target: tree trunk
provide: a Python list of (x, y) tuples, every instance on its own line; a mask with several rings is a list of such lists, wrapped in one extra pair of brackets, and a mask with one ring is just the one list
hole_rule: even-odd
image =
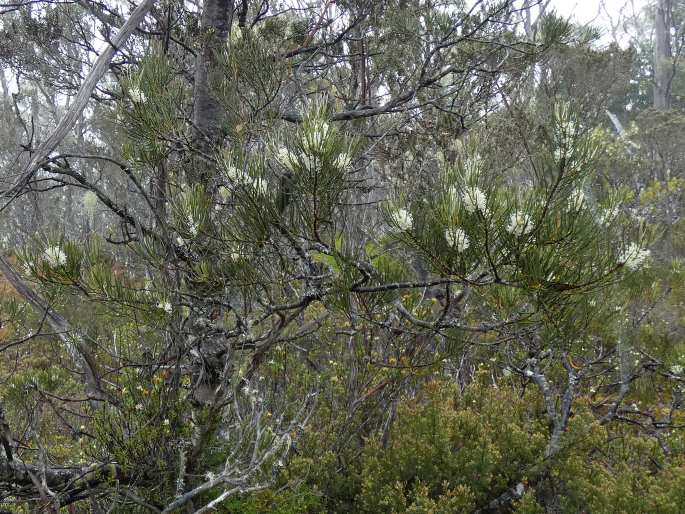
[(670, 108), (670, 98), (671, 82), (673, 77), (672, 62), (672, 55), (670, 41), (670, 19), (672, 5), (671, 4), (672, 0), (657, 0), (655, 15), (655, 44), (654, 67), (654, 93), (653, 108), (660, 110), (666, 110)]
[[(195, 72), (193, 121), (194, 141), (200, 155), (193, 156), (193, 162), (188, 168), (188, 182), (210, 186), (214, 180), (217, 173), (215, 165), (205, 159), (204, 155), (211, 154), (220, 146), (223, 136), (223, 127), (226, 117), (225, 109), (217, 99), (213, 91), (213, 77), (218, 73), (219, 55), (225, 47), (230, 31), (234, 7), (234, 0), (204, 0), (201, 22), (201, 33), (202, 50), (198, 53)], [(222, 360), (215, 356), (223, 351), (222, 346), (206, 336), (204, 327), (206, 320), (211, 318), (216, 306), (209, 302), (198, 301), (193, 310), (189, 325), (198, 346), (201, 350), (195, 361), (198, 371), (196, 378), (202, 377), (210, 391), (216, 391), (217, 380), (222, 368)], [(209, 394), (209, 398), (198, 398), (199, 401), (211, 402), (213, 394)], [(198, 299), (205, 296), (200, 289), (197, 293)]]
[[(209, 187), (213, 183), (217, 173), (216, 166), (204, 157), (215, 152), (223, 142), (226, 110), (212, 90), (218, 70), (220, 54), (224, 49), (230, 33), (235, 0), (204, 0), (201, 21), (201, 36), (202, 48), (197, 57), (194, 79), (193, 132), (193, 141), (198, 152), (188, 170), (187, 180), (192, 184), (199, 184)], [(217, 397), (222, 380), (226, 350), (220, 336), (208, 334), (207, 321), (216, 317), (216, 306), (210, 301), (202, 301), (204, 294), (202, 290), (196, 291), (198, 300), (193, 307), (187, 328), (193, 336), (186, 341), (192, 348), (190, 352), (193, 371), (193, 398), (208, 409), (207, 418), (194, 434), (192, 446), (188, 451), (185, 468), (182, 472), (187, 478), (193, 476), (199, 463), (199, 457), (218, 426), (219, 416)], [(186, 485), (189, 491), (195, 485), (191, 479)], [(183, 355), (189, 348), (180, 348)], [(190, 512), (194, 512), (191, 501), (189, 505)]]
[[(234, 6), (234, 0), (204, 0), (201, 24), (203, 42), (202, 51), (198, 54), (195, 71), (193, 119), (196, 145), (204, 153), (210, 152), (220, 144), (222, 137), (222, 132), (225, 115), (224, 109), (213, 93), (212, 88), (213, 77), (216, 73), (219, 54), (225, 46), (230, 30)], [(203, 182), (211, 176), (213, 170), (206, 169), (206, 165), (197, 164), (196, 175), (190, 180)]]

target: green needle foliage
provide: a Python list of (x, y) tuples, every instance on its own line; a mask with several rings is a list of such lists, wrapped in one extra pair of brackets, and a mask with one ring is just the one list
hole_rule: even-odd
[[(685, 358), (683, 327), (681, 114), (669, 111), (638, 116), (624, 128), (603, 113), (629, 86), (630, 52), (599, 48), (596, 35), (527, 2), (340, 1), (307, 6), (206, 0), (196, 8), (175, 1), (156, 5), (115, 60), (79, 124), (18, 191), (2, 186), (10, 237), (2, 242), (0, 296), (0, 407), (0, 493), (14, 511), (296, 513), (673, 513), (685, 511), (683, 389)], [(46, 20), (22, 4), (15, 23), (54, 25), (62, 12), (71, 14), (56, 37), (72, 60), (86, 62), (74, 9), (107, 31), (115, 25), (115, 9), (45, 4)], [(43, 93), (59, 66), (43, 43), (38, 52), (12, 69), (21, 87), (42, 76), (30, 105), (39, 123), (42, 102), (59, 114), (74, 91), (57, 80)], [(48, 213), (28, 227), (26, 213)], [(3, 166), (2, 185), (16, 180)], [(13, 103), (21, 116), (23, 97)]]

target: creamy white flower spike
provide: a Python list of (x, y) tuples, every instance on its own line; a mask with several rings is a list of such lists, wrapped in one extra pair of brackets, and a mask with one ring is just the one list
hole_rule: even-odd
[(627, 268), (633, 271), (645, 266), (646, 262), (650, 255), (650, 250), (640, 248), (637, 244), (633, 242), (622, 253), (619, 258), (619, 262), (623, 263)]
[(670, 370), (672, 374), (679, 375), (683, 373), (684, 369), (682, 365), (674, 365), (670, 367)]
[(570, 120), (559, 125), (558, 135), (560, 143), (564, 145), (569, 145), (572, 141), (573, 137), (577, 134), (577, 124)]
[(464, 191), (462, 195), (462, 199), (465, 208), (469, 213), (473, 213), (477, 210), (484, 214), (487, 214), (487, 197), (477, 186)]
[(278, 161), (285, 167), (293, 172), (295, 166), (297, 162), (297, 157), (285, 147), (281, 147), (278, 151), (277, 156)]
[(243, 183), (248, 182), (250, 178), (248, 174), (243, 171), (243, 170), (236, 167), (229, 163), (225, 165), (225, 174), (232, 182), (237, 183)]
[(252, 186), (259, 194), (263, 195), (267, 195), (268, 193), (268, 184), (264, 179), (260, 178), (255, 178), (252, 182)]
[(455, 227), (448, 227), (445, 231), (445, 238), (449, 246), (454, 248), (460, 253), (465, 251), (470, 245), (470, 241), (463, 229)]
[(465, 160), (464, 164), (465, 176), (468, 181), (476, 181), (479, 177), (481, 172), (482, 166), (482, 159), (480, 155), (476, 154), (471, 156)]
[(341, 153), (334, 162), (334, 166), (339, 169), (342, 170), (349, 168), (352, 162), (352, 159), (350, 155), (346, 153)]
[(301, 154), (301, 160), (302, 164), (305, 169), (310, 171), (314, 170), (315, 166), (315, 159), (311, 157), (311, 156), (307, 154), (303, 154), (302, 156)]
[(134, 87), (130, 88), (128, 93), (131, 100), (135, 103), (145, 103), (147, 99), (145, 94), (138, 88), (137, 87)]
[(45, 249), (44, 254), (44, 258), (45, 260), (51, 268), (56, 268), (65, 265), (67, 261), (67, 257), (64, 251), (58, 246), (50, 246)]
[(580, 210), (583, 206), (585, 202), (585, 196), (584, 192), (580, 189), (574, 189), (570, 194), (568, 200), (569, 208), (573, 210)]
[(157, 308), (166, 312), (167, 313), (171, 313), (172, 311), (172, 306), (170, 302), (168, 301), (161, 301), (157, 304)]
[(392, 216), (394, 222), (398, 227), (402, 231), (410, 230), (413, 225), (413, 219), (411, 214), (405, 209), (401, 208), (394, 212)]
[(190, 234), (194, 237), (198, 235), (199, 227), (199, 222), (195, 220), (192, 216), (193, 215), (189, 215), (188, 218), (188, 229)]
[(609, 209), (606, 209), (597, 214), (597, 219), (598, 223), (604, 225), (611, 223), (617, 216), (619, 212), (617, 205)]
[(509, 222), (506, 227), (506, 230), (513, 235), (521, 236), (530, 233), (534, 227), (534, 223), (529, 215), (520, 211), (515, 211), (510, 215)]
[(304, 138), (303, 145), (305, 151), (311, 154), (319, 151), (329, 135), (330, 127), (327, 122), (322, 121), (315, 124), (312, 128), (311, 132), (306, 133)]

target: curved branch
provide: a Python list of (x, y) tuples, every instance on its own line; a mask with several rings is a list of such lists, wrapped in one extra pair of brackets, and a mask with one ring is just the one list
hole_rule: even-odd
[(99, 56), (90, 72), (82, 84), (71, 106), (52, 133), (31, 157), (29, 161), (24, 167), (17, 182), (7, 191), (0, 195), (8, 201), (0, 208), (0, 212), (5, 209), (29, 182), (42, 163), (55, 149), (69, 132), (81, 115), (98, 83), (108, 69), (111, 61), (117, 51), (127, 40), (132, 33), (142, 21), (154, 4), (156, 0), (144, 0), (133, 12), (105, 49)]

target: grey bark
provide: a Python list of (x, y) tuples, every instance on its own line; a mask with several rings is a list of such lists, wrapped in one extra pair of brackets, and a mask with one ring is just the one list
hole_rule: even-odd
[(660, 110), (666, 110), (670, 108), (670, 96), (671, 84), (673, 76), (672, 55), (672, 51), (670, 41), (670, 23), (672, 4), (672, 0), (657, 0), (655, 15), (655, 36), (654, 73), (653, 108)]
[[(219, 56), (226, 44), (230, 31), (234, 7), (234, 0), (205, 0), (201, 20), (201, 26), (203, 42), (202, 49), (197, 58), (194, 79), (194, 95), (193, 120), (195, 135), (195, 143), (204, 154), (210, 152), (221, 143), (225, 114), (225, 110), (212, 90), (212, 83), (217, 72)], [(207, 170), (206, 165), (198, 164), (196, 175), (190, 180), (205, 180), (214, 170)]]
[[(202, 50), (198, 53), (195, 72), (193, 118), (194, 142), (200, 154), (188, 166), (188, 180), (192, 183), (207, 185), (211, 183), (217, 171), (214, 165), (202, 157), (211, 153), (221, 144), (225, 114), (225, 110), (212, 90), (219, 64), (220, 54), (225, 47), (230, 31), (234, 6), (234, 0), (204, 0), (201, 20), (201, 33)], [(193, 337), (201, 349), (195, 360), (199, 370), (195, 380), (202, 380), (204, 385), (198, 389), (215, 391), (218, 385), (217, 381), (222, 370), (223, 345), (207, 335), (206, 321), (217, 314), (213, 305), (196, 305), (196, 312), (190, 317)], [(209, 394), (209, 398), (197, 399), (211, 403), (213, 394)], [(199, 297), (204, 296), (199, 291)]]
[[(230, 33), (234, 7), (234, 0), (204, 0), (201, 21), (201, 50), (197, 56), (194, 78), (193, 115), (193, 142), (198, 152), (187, 166), (187, 178), (189, 182), (206, 186), (211, 184), (217, 172), (216, 167), (204, 157), (213, 153), (222, 143), (226, 113), (214, 90), (220, 63), (220, 54), (225, 48)], [(193, 307), (188, 326), (192, 335), (186, 338), (185, 343), (192, 348), (190, 352), (193, 377), (193, 396), (196, 401), (209, 407), (209, 418), (198, 437), (194, 438), (186, 463), (186, 474), (192, 474), (198, 464), (197, 459), (216, 427), (220, 410), (217, 406), (218, 395), (225, 394), (222, 386), (226, 369), (225, 362), (228, 357), (225, 343), (221, 340), (221, 336), (208, 329), (211, 320), (221, 318), (221, 310), (211, 303), (200, 300)], [(188, 496), (188, 503), (193, 509), (192, 500), (193, 496)], [(183, 354), (188, 348), (178, 348), (179, 353)], [(204, 298), (203, 291), (198, 291), (198, 298)]]

